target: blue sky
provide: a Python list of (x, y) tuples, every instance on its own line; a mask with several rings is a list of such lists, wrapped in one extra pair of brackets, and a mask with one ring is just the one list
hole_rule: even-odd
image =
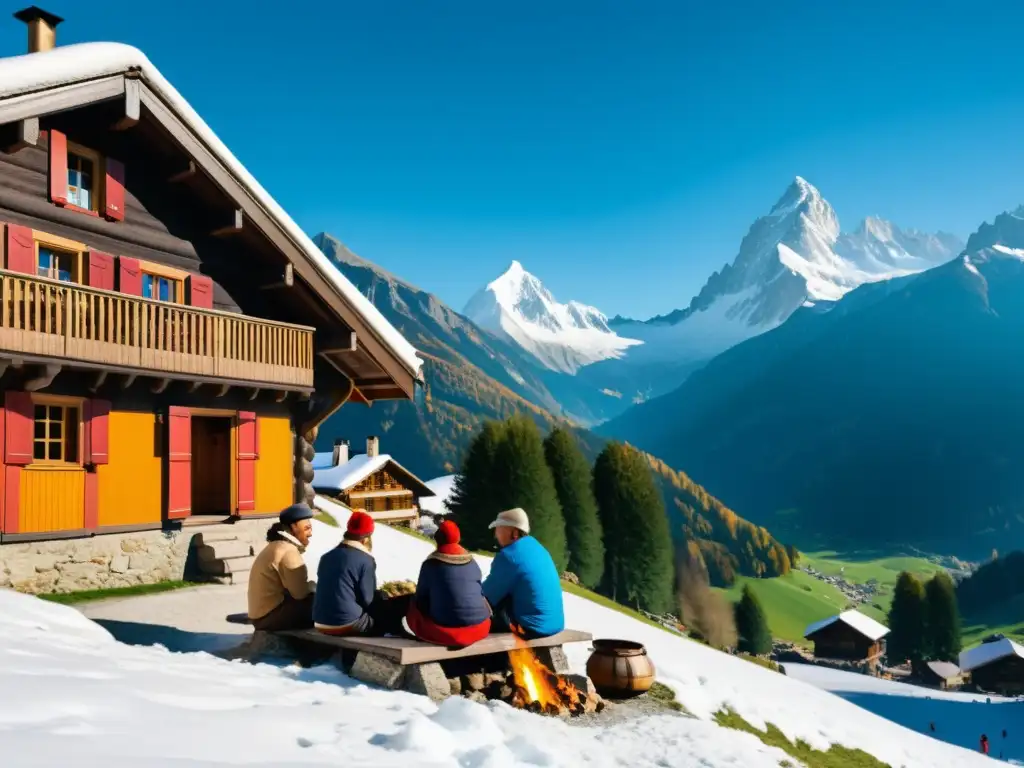
[[(129, 12), (101, 14), (82, 3), (50, 0), (42, 6), (65, 17), (57, 42), (116, 40), (140, 47), (309, 234), (327, 229), (360, 253), (459, 308), (515, 257), (562, 299), (584, 300), (608, 313), (645, 317), (685, 306), (711, 272), (732, 259), (751, 221), (769, 209), (797, 173), (818, 186), (849, 230), (865, 215), (878, 214), (903, 226), (967, 234), (998, 213), (1024, 202), (1024, 49), (1020, 45), (1024, 4), (928, 2), (636, 2), (564, 1), (500, 3), (436, 0), (270, 4), (228, 0), (133, 4)], [(9, 16), (0, 25), (0, 53), (21, 53), (25, 29)], [(304, 10), (302, 16), (281, 13), (278, 4)]]

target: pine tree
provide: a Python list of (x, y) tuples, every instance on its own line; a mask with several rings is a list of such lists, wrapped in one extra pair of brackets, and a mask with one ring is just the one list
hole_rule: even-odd
[(962, 647), (961, 634), (961, 625), (955, 589), (952, 579), (945, 571), (936, 573), (927, 583), (925, 588), (927, 633), (928, 643), (927, 653), (932, 660), (956, 662)]
[(495, 453), (491, 492), (493, 503), (498, 504), (498, 510), (519, 507), (523, 508), (529, 516), (531, 533), (548, 551), (560, 573), (567, 567), (567, 555), (565, 523), (551, 471), (546, 461), (544, 447), (539, 429), (533, 420), (523, 415), (514, 415), (505, 422), (504, 433)]
[(575, 574), (583, 585), (589, 588), (598, 587), (604, 570), (604, 550), (602, 530), (596, 502), (593, 493), (591, 469), (575, 437), (567, 428), (559, 427), (552, 430), (544, 442), (545, 456), (551, 470), (565, 522), (566, 539), (568, 548), (568, 570)]
[(926, 609), (924, 588), (920, 581), (911, 573), (905, 571), (900, 573), (894, 590), (894, 594), (888, 617), (890, 633), (887, 638), (887, 654), (891, 663), (900, 663), (908, 658), (914, 666), (918, 666), (925, 656), (925, 615)]
[(497, 449), (504, 437), (505, 428), (503, 423), (487, 420), (469, 446), (448, 503), (452, 519), (460, 526), (463, 545), (471, 549), (491, 549), (494, 544), (494, 536), (488, 526), (503, 508), (495, 497), (493, 490)]
[(673, 555), (671, 538), (663, 500), (645, 458), (631, 446), (610, 442), (597, 458), (594, 468), (594, 489), (605, 538), (605, 560), (604, 591), (617, 601), (654, 612), (664, 612), (671, 608), (673, 589)]
[(743, 588), (741, 600), (736, 604), (734, 612), (736, 629), (738, 637), (738, 650), (753, 655), (762, 655), (770, 653), (772, 648), (772, 637), (765, 614), (759, 600), (748, 583)]

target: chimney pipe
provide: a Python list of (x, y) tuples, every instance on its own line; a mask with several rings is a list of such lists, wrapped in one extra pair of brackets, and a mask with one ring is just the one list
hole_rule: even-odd
[(349, 459), (349, 440), (338, 438), (334, 441), (332, 461), (334, 467), (347, 463)]
[(13, 14), (16, 19), (25, 23), (28, 29), (28, 53), (44, 52), (53, 49), (56, 44), (56, 28), (64, 19), (35, 6), (31, 6)]
[(367, 439), (366, 453), (369, 458), (373, 458), (377, 456), (379, 451), (379, 440), (377, 436), (369, 436)]

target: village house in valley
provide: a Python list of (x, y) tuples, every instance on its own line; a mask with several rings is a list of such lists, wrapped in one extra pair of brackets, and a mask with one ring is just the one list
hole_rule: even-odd
[(314, 460), (314, 489), (330, 496), (350, 508), (365, 509), (377, 522), (410, 524), (414, 528), (419, 518), (421, 498), (434, 496), (434, 492), (423, 481), (407, 470), (390, 455), (379, 453), (379, 438), (371, 435), (367, 440), (365, 453), (350, 456), (348, 440), (336, 439), (332, 452), (317, 453)]
[(1024, 647), (1010, 638), (1002, 637), (961, 652), (959, 658), (960, 669), (965, 673), (970, 673), (971, 682), (983, 691), (1011, 696), (1018, 696), (1024, 694)]
[(29, 53), (0, 59), (0, 434), (0, 585), (31, 591), (61, 591), (181, 578), (191, 547), (205, 571), (242, 581), (269, 524), (266, 519), (297, 499), (311, 500), (316, 426), (345, 403), (412, 398), (420, 373), (416, 351), (340, 273), (250, 175), (142, 53), (128, 46), (106, 43), (55, 46), (59, 18), (34, 7), (14, 15), (28, 26)]
[(814, 643), (814, 656), (817, 658), (859, 662), (863, 662), (873, 669), (885, 651), (884, 637), (889, 633), (889, 629), (880, 623), (855, 610), (848, 610), (839, 614), (811, 624), (806, 628), (804, 638)]

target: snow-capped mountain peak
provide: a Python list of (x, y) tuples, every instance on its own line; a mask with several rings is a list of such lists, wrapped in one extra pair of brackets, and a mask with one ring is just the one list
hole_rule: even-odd
[(473, 296), (466, 305), (464, 314), (480, 326), (508, 336), (534, 355), (543, 365), (554, 370), (573, 373), (580, 367), (604, 359), (619, 357), (626, 348), (640, 342), (619, 336), (609, 328), (606, 316), (594, 307), (576, 301), (560, 304), (537, 277), (526, 271), (518, 260), (514, 260), (505, 272)]

